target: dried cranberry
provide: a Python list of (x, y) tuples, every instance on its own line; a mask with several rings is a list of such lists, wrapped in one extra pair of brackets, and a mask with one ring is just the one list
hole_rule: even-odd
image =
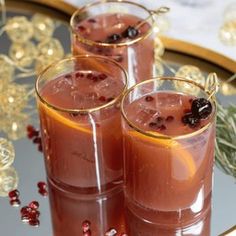
[(169, 122), (173, 121), (174, 119), (174, 117), (172, 116), (167, 116), (166, 121)]
[(139, 32), (136, 28), (132, 26), (128, 26), (128, 27), (122, 34), (123, 37), (133, 39), (139, 34)]
[(198, 99), (194, 99), (192, 103), (191, 109), (192, 113), (195, 117), (198, 117), (202, 119), (206, 118), (210, 115), (212, 111), (212, 107), (211, 102), (204, 98), (196, 98)]
[(148, 95), (145, 97), (145, 101), (149, 102), (154, 100), (154, 98), (152, 96)]
[(117, 34), (113, 34), (113, 35), (108, 36), (106, 42), (109, 43), (115, 43), (121, 40), (122, 39), (121, 35)]
[(14, 199), (15, 199), (19, 198), (20, 194), (20, 192), (16, 189), (11, 191), (8, 193), (9, 198), (13, 200)]
[(32, 209), (38, 209), (39, 207), (39, 203), (37, 201), (34, 201), (30, 202), (28, 206)]

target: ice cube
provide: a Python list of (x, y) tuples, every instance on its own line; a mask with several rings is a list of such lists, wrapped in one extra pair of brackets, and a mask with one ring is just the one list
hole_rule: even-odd
[(107, 98), (114, 98), (116, 97), (118, 92), (119, 92), (119, 87), (120, 87), (117, 81), (114, 80), (116, 79), (110, 78), (109, 77), (104, 80), (97, 82), (97, 83), (94, 88), (95, 93), (97, 93), (99, 97), (102, 96), (106, 97)]
[(53, 88), (52, 90), (53, 94), (55, 94), (59, 92), (62, 92), (66, 90), (72, 85), (72, 81), (71, 78), (64, 78), (62, 79), (61, 79), (55, 82), (54, 86), (53, 84)]
[(163, 107), (167, 109), (172, 108), (176, 108), (178, 109), (182, 107), (182, 102), (181, 95), (177, 94), (159, 94), (159, 96), (155, 99), (156, 103), (155, 102), (156, 108), (161, 107), (162, 107), (163, 110)]

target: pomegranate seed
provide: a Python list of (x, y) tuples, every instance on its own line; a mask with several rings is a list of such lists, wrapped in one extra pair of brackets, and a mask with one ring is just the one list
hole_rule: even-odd
[(86, 77), (87, 77), (87, 78), (92, 80), (93, 78), (93, 74), (92, 73), (88, 73)]
[(99, 99), (99, 101), (104, 102), (106, 101), (106, 97), (105, 96), (101, 96), (97, 99)]
[(145, 97), (145, 101), (149, 102), (154, 100), (155, 99), (151, 96), (149, 95)]
[(98, 78), (101, 80), (105, 80), (108, 76), (107, 75), (102, 73), (103, 74), (98, 75)]
[(48, 196), (48, 191), (45, 189), (39, 189), (38, 192), (41, 196), (45, 197)]
[(38, 209), (39, 207), (39, 203), (36, 201), (32, 201), (31, 204), (30, 202), (28, 206), (32, 209)]
[(96, 76), (93, 76), (92, 79), (95, 83), (96, 82), (100, 79)]
[(153, 122), (150, 122), (149, 125), (150, 127), (154, 127), (157, 126), (157, 123)]
[(23, 206), (25, 207), (22, 207), (20, 212), (22, 216), (23, 215), (27, 215), (33, 210), (29, 207), (27, 206)]
[(31, 219), (36, 219), (40, 216), (40, 212), (36, 210), (33, 209), (30, 213), (29, 211), (28, 217)]
[(172, 116), (167, 116), (166, 121), (169, 122), (173, 121), (174, 119), (174, 117)]
[(116, 230), (112, 228), (113, 229), (109, 229), (105, 234), (105, 236), (114, 236), (118, 233), (117, 232)]
[(41, 144), (41, 138), (40, 137), (36, 137), (33, 139), (33, 143), (37, 144)]
[(26, 126), (27, 132), (31, 132), (35, 131), (35, 128), (31, 125), (29, 125), (27, 127)]
[(115, 99), (111, 97), (109, 98), (107, 98), (107, 102), (110, 102)]
[(86, 220), (82, 222), (82, 228), (83, 232), (87, 232), (90, 228), (91, 223), (89, 222), (91, 221)]
[(80, 72), (76, 72), (75, 75), (76, 78), (80, 77), (84, 77), (84, 74)]
[(44, 151), (43, 150), (42, 144), (39, 144), (38, 147), (38, 151), (40, 152)]
[(92, 23), (96, 23), (96, 20), (92, 18), (87, 20), (89, 21), (87, 22)]
[(11, 191), (8, 193), (9, 198), (13, 200), (16, 199), (18, 199), (20, 195), (20, 192), (16, 189)]
[(29, 221), (29, 216), (27, 215), (22, 215), (21, 217), (21, 221), (24, 223), (28, 223)]
[(164, 125), (162, 125), (158, 127), (158, 130), (163, 131), (161, 130), (166, 130), (166, 126)]
[(42, 181), (41, 181), (37, 183), (38, 188), (41, 189), (46, 189), (47, 187), (46, 183)]
[(19, 207), (21, 203), (19, 199), (18, 198), (16, 199), (10, 200), (10, 205), (14, 207)]
[(91, 236), (92, 235), (91, 230), (87, 230), (89, 231), (83, 232), (83, 236)]
[(162, 117), (157, 117), (156, 120), (159, 124), (161, 122), (165, 119)]
[(67, 79), (71, 79), (72, 77), (72, 75), (70, 74), (66, 74), (64, 77)]
[(37, 219), (30, 219), (29, 221), (29, 225), (36, 227), (38, 227), (40, 225), (40, 221)]
[(83, 26), (78, 26), (77, 29), (82, 32), (86, 30), (87, 29)]

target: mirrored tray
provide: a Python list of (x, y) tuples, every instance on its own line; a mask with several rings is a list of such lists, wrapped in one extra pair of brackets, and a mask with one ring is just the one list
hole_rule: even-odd
[[(22, 138), (13, 142), (15, 147), (16, 157), (13, 166), (18, 175), (19, 179), (18, 188), (20, 192), (20, 198), (23, 206), (33, 200), (39, 201), (40, 205), (40, 227), (35, 228), (21, 222), (19, 208), (15, 208), (10, 206), (8, 197), (0, 197), (0, 235), (17, 236), (48, 236), (53, 235), (48, 198), (45, 198), (38, 194), (37, 183), (40, 181), (46, 181), (43, 158), (42, 153), (38, 151), (36, 145), (32, 144), (32, 141), (27, 138)], [(212, 51), (184, 42), (168, 38), (162, 38), (166, 49), (163, 59), (170, 65), (175, 68), (185, 64), (194, 65), (200, 68), (206, 74), (212, 72), (216, 72), (221, 79), (224, 80), (236, 72), (236, 62)], [(23, 0), (19, 1), (15, 0), (7, 0), (7, 17), (11, 17), (17, 15), (23, 15), (30, 19), (34, 13), (41, 13), (51, 17), (56, 23), (57, 27), (54, 33), (53, 37), (57, 38), (63, 45), (66, 54), (70, 52), (70, 36), (69, 23), (70, 16), (76, 8), (61, 1), (31, 0)], [(236, 196), (236, 192), (235, 179), (224, 173), (217, 167), (214, 168), (214, 184), (212, 204), (210, 234), (212, 236), (216, 236), (221, 234), (236, 224), (236, 206), (235, 202)], [(5, 33), (0, 38), (0, 54), (7, 54), (11, 43)], [(236, 95), (227, 96), (220, 93), (218, 97), (223, 105), (236, 102)], [(64, 206), (76, 208), (79, 217), (80, 211), (79, 204), (73, 198), (73, 203)], [(18, 80), (20, 84), (24, 80), (33, 87), (35, 76)], [(78, 227), (81, 232), (81, 222), (78, 222)], [(30, 104), (35, 107), (34, 98)], [(0, 133), (0, 137), (5, 137), (5, 133)], [(122, 202), (117, 202), (118, 206), (121, 207)], [(37, 120), (33, 125), (38, 126)], [(59, 201), (63, 202), (62, 200), (56, 199)], [(63, 205), (61, 209), (65, 209)]]

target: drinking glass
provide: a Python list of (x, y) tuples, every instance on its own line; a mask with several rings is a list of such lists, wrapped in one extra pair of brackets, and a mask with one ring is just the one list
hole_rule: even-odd
[[(170, 77), (164, 77), (160, 78), (156, 78), (142, 82), (129, 89), (124, 95), (121, 106), (122, 114), (122, 125), (124, 140), (124, 187), (126, 203), (129, 210), (139, 217), (149, 222), (165, 225), (188, 224), (195, 222), (198, 217), (203, 215), (209, 209), (211, 201), (213, 165), (214, 159), (215, 125), (215, 104), (213, 96), (209, 98), (209, 92), (202, 86), (194, 82), (184, 78)], [(193, 117), (191, 111), (194, 101), (202, 100), (204, 97), (204, 101), (209, 101), (212, 109), (208, 117), (203, 119), (203, 114), (200, 118)], [(188, 85), (188, 90), (184, 91), (182, 90)], [(186, 120), (187, 116), (192, 119)], [(185, 123), (190, 121), (193, 123)]]
[(121, 98), (127, 86), (127, 75), (124, 69), (116, 62), (105, 57), (84, 55), (69, 58), (53, 64), (41, 73), (36, 82), (37, 101), (40, 120), (43, 149), (48, 180), (62, 189), (80, 194), (100, 194), (118, 187), (122, 184), (123, 172), (121, 120), (121, 115), (119, 107)]
[[(74, 55), (87, 54), (94, 54), (107, 56), (119, 62), (128, 72), (129, 77), (128, 86), (134, 85), (136, 83), (147, 79), (153, 76), (154, 66), (154, 39), (153, 26), (154, 22), (153, 13), (145, 7), (135, 2), (109, 0), (107, 1), (100, 1), (89, 4), (77, 10), (73, 15), (70, 22), (72, 31), (72, 51)], [(124, 36), (124, 33), (128, 27), (135, 27), (142, 22), (137, 31), (138, 34), (131, 35), (131, 37)], [(118, 35), (118, 38), (110, 39), (114, 34)]]

